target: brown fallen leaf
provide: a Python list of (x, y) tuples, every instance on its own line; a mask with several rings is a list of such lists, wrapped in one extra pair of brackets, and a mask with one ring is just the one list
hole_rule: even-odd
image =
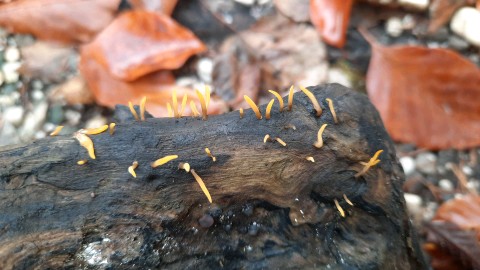
[(150, 11), (157, 11), (162, 12), (162, 13), (167, 15), (171, 15), (173, 11), (174, 10), (178, 0), (129, 0), (129, 2), (133, 7), (135, 9), (142, 9)]
[(428, 32), (432, 33), (436, 32), (439, 28), (446, 24), (451, 18), (456, 10), (461, 7), (470, 4), (474, 4), (474, 0), (434, 0), (429, 4), (430, 23), (429, 21)]
[[(166, 104), (171, 101), (171, 94), (173, 89), (177, 89), (177, 96), (180, 101), (184, 94), (188, 93), (188, 100), (194, 100), (197, 104), (199, 110), (200, 104), (193, 88), (181, 87), (175, 85), (175, 79), (170, 71), (158, 71), (141, 77), (134, 81), (128, 82), (120, 80), (114, 77), (101, 65), (92, 56), (92, 51), (93, 47), (85, 46), (81, 50), (80, 70), (95, 98), (98, 104), (113, 108), (117, 104), (127, 105), (130, 100), (135, 104), (139, 104), (141, 99), (145, 96), (147, 97), (147, 111), (157, 117), (163, 117), (168, 116)], [(217, 114), (226, 112), (227, 107), (223, 101), (212, 96), (208, 110), (209, 114)], [(191, 115), (190, 107), (186, 107), (184, 115)]]
[(49, 98), (54, 101), (65, 101), (68, 105), (85, 104), (90, 104), (94, 102), (94, 98), (92, 94), (88, 88), (84, 79), (80, 76), (75, 76), (53, 89), (51, 93), (49, 94)]
[(316, 28), (318, 32), (322, 37), (324, 41), (330, 45), (341, 48), (345, 45), (346, 39), (346, 34), (350, 17), (351, 10), (353, 4), (353, 0), (310, 0), (310, 18), (312, 23)]
[(398, 46), (386, 47), (367, 37), (372, 47), (372, 55), (367, 75), (367, 85), (368, 95), (379, 111), (388, 132), (394, 140), (416, 144), (419, 148), (440, 149), (452, 148), (463, 149), (480, 145), (480, 105), (480, 70), (477, 66), (453, 51), (445, 49), (434, 49), (417, 46)]
[(109, 24), (116, 14), (120, 0), (97, 0), (93, 1), (77, 0), (38, 0), (34, 1), (28, 0), (19, 0), (9, 3), (0, 5), (0, 25), (8, 29), (13, 32), (22, 33), (30, 33), (40, 39), (53, 40), (68, 43), (82, 43), (90, 41), (95, 35)]
[(206, 50), (205, 45), (199, 40), (187, 29), (178, 24), (166, 15), (147, 11), (139, 10), (125, 12), (119, 16), (87, 46), (92, 53), (91, 55), (101, 64), (108, 69), (111, 74), (117, 78), (126, 81), (133, 81), (146, 74), (162, 69), (176, 69), (182, 66), (189, 57)]

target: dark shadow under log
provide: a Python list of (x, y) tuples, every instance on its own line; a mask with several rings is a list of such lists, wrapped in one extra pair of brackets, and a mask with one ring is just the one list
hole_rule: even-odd
[[(136, 269), (157, 268), (180, 269), (258, 269), (293, 268), (424, 269), (426, 265), (407, 215), (401, 187), (404, 177), (395, 155), (394, 149), (377, 112), (366, 97), (337, 84), (309, 88), (315, 95), (324, 110), (321, 117), (316, 117), (312, 104), (302, 92), (295, 93), (292, 111), (279, 112), (278, 102), (274, 105), (271, 120), (257, 120), (252, 110), (247, 110), (241, 120), (238, 111), (218, 116), (209, 116), (207, 122), (194, 117), (151, 119), (118, 123), (113, 137), (107, 132), (90, 136), (94, 142), (96, 159), (89, 159), (86, 150), (71, 136), (50, 137), (30, 144), (0, 148), (0, 269), (17, 269)], [(202, 178), (214, 200), (210, 204), (192, 175), (178, 168), (179, 162), (188, 162)], [(366, 162), (380, 149), (385, 150), (378, 158), (382, 161), (357, 180), (354, 175), (364, 167), (359, 162)], [(166, 155), (179, 155), (178, 159), (156, 168), (151, 167), (151, 162)], [(324, 146), (318, 150), (314, 146), (319, 128), (324, 123), (328, 124), (323, 135)], [(333, 99), (339, 123), (334, 123), (325, 98)], [(286, 147), (276, 142), (262, 142), (266, 134), (286, 141)], [(139, 164), (134, 179), (126, 169), (136, 160)], [(345, 211), (346, 217), (341, 217), (334, 203), (335, 198)], [(215, 162), (203, 151), (207, 146), (216, 158)], [(86, 165), (76, 165), (80, 159), (88, 159)], [(344, 194), (354, 203), (351, 207), (344, 199)], [(316, 162), (305, 160), (310, 155)]]

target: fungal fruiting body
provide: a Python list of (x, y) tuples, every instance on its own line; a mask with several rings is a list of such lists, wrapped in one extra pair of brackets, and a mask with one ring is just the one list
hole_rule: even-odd
[(278, 92), (277, 92), (273, 90), (267, 90), (271, 93), (276, 97), (279, 103), (280, 108), (280, 112), (284, 111), (283, 110), (284, 104), (283, 99)]
[(199, 185), (206, 196), (209, 202), (212, 203), (212, 199), (210, 194), (203, 181), (194, 170), (195, 169), (191, 169), (190, 171)]
[(80, 145), (87, 149), (89, 155), (91, 159), (96, 159), (94, 150), (94, 146), (92, 140), (85, 134), (77, 132), (76, 134), (75, 132), (75, 138), (79, 141)]
[(137, 112), (136, 112), (132, 103), (133, 102), (128, 101), (130, 102), (128, 102), (130, 111), (134, 117), (136, 121), (139, 121), (139, 118)]
[(334, 203), (335, 203), (337, 209), (342, 217), (345, 217), (345, 213), (344, 211), (338, 202), (337, 199), (334, 199)]
[(343, 197), (348, 204), (352, 206), (354, 206), (352, 202), (350, 201), (346, 195), (347, 194), (343, 194)]
[(128, 167), (128, 172), (135, 178), (136, 178), (136, 174), (134, 170), (137, 168), (138, 164), (138, 162), (136, 161), (134, 161), (131, 166)]
[(293, 102), (294, 91), (294, 87), (293, 84), (290, 88), (288, 98), (288, 111), (291, 111), (292, 110)]
[(114, 123), (110, 123), (109, 125), (109, 129), (110, 135), (113, 135), (114, 133), (116, 124)]
[(205, 151), (209, 157), (211, 157), (214, 163), (216, 161), (216, 157), (212, 155), (210, 150), (208, 149), (210, 148), (205, 148)]
[(316, 116), (319, 117), (321, 116), (322, 112), (322, 110), (315, 96), (307, 89), (305, 87), (299, 86), (302, 91), (311, 101), (316, 111)]
[(146, 108), (145, 109), (146, 102), (146, 98), (147, 100), (146, 96), (142, 98), (140, 104), (140, 117), (141, 121), (145, 121), (145, 114)]
[(188, 97), (187, 94), (183, 94), (185, 95), (183, 96), (182, 101), (180, 113), (180, 118), (183, 114), (184, 110), (185, 109)]
[(335, 110), (333, 103), (333, 102), (330, 98), (326, 98), (326, 100), (328, 103), (330, 111), (333, 117), (335, 123), (337, 124), (338, 122), (337, 116)]
[(109, 125), (103, 125), (103, 126), (96, 128), (82, 129), (78, 132), (85, 134), (90, 135), (96, 135), (105, 132), (109, 127)]
[(191, 109), (192, 112), (194, 117), (196, 117), (200, 115), (200, 114), (197, 109), (195, 103), (192, 101), (190, 101), (190, 105)]
[(310, 156), (305, 159), (312, 162), (315, 162), (314, 158)]
[(80, 160), (78, 161), (77, 162), (78, 165), (83, 165), (87, 163), (87, 160)]
[(205, 95), (206, 107), (208, 108), (210, 100), (211, 92), (210, 86), (206, 85), (205, 86)]
[(266, 108), (266, 120), (269, 120), (270, 119), (271, 111), (273, 105), (275, 100), (273, 99), (271, 99), (271, 100), (268, 104)]
[(323, 146), (323, 142), (322, 135), (327, 125), (328, 124), (323, 124), (319, 130), (317, 134), (317, 140), (314, 144), (315, 147), (317, 148), (321, 148)]
[(207, 120), (208, 116), (207, 111), (207, 107), (205, 99), (201, 92), (197, 89), (196, 92), (198, 97), (201, 104), (202, 112), (202, 118), (203, 120)]
[(180, 162), (178, 168), (181, 169), (186, 170), (184, 171), (188, 172), (190, 171), (190, 167), (189, 163), (185, 163), (181, 162), (181, 164)]
[(355, 178), (357, 178), (365, 174), (369, 169), (369, 168), (374, 166), (380, 162), (380, 160), (378, 160), (378, 156), (384, 151), (382, 150), (378, 150), (374, 155), (367, 163), (363, 162), (361, 162), (362, 166), (363, 164), (364, 166), (361, 171), (356, 174), (355, 173)]
[(50, 134), (50, 136), (54, 136), (58, 135), (63, 128), (65, 126), (57, 126)]
[(173, 117), (173, 113), (171, 105), (168, 101), (167, 104), (168, 117)]
[(286, 147), (287, 145), (283, 140), (277, 137), (277, 138), (274, 139), (283, 146)]
[(243, 108), (240, 108), (239, 110), (240, 118), (243, 118), (244, 114), (244, 112)]
[(254, 103), (252, 99), (251, 99), (246, 95), (244, 95), (244, 98), (249, 105), (255, 113), (256, 116), (258, 120), (262, 119), (262, 116), (257, 105)]
[(270, 141), (270, 135), (268, 134), (267, 133), (264, 137), (263, 142), (266, 143), (268, 141)]
[(177, 90), (173, 90), (172, 95), (172, 104), (174, 116), (176, 118), (180, 118), (179, 112), (178, 109), (178, 105), (176, 91)]
[(151, 164), (152, 167), (155, 168), (159, 166), (163, 165), (170, 161), (178, 158), (178, 155), (169, 155), (162, 158), (158, 159)]

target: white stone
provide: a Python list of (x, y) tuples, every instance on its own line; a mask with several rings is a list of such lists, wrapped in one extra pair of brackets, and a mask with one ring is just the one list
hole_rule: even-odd
[(473, 169), (471, 167), (467, 166), (463, 166), (462, 169), (463, 173), (464, 173), (468, 176), (474, 175), (473, 174)]
[(412, 157), (408, 156), (406, 156), (400, 158), (400, 162), (406, 176), (410, 176), (415, 170), (415, 161)]
[(255, 2), (255, 0), (234, 0), (234, 1), (244, 5), (246, 5), (250, 6), (254, 4)]
[(106, 124), (107, 124), (107, 119), (104, 117), (100, 115), (97, 115), (87, 121), (85, 125), (85, 128), (89, 129), (90, 128), (97, 128), (102, 126)]
[(475, 8), (471, 7), (463, 7), (458, 10), (453, 16), (450, 25), (451, 30), (456, 34), (462, 37), (471, 44), (475, 46), (480, 47), (480, 11)]
[(81, 113), (78, 112), (73, 110), (66, 110), (65, 113), (65, 117), (69, 125), (74, 126), (78, 124), (80, 122), (81, 118)]
[(327, 81), (329, 83), (338, 83), (343, 85), (347, 87), (352, 87), (352, 84), (348, 76), (342, 69), (333, 67), (329, 69), (328, 68)]
[(425, 10), (428, 8), (429, 4), (429, 0), (398, 0), (399, 5), (404, 6), (402, 7), (413, 8), (419, 10)]
[(409, 212), (410, 213), (414, 216), (418, 216), (421, 213), (422, 209), (422, 198), (419, 196), (415, 194), (407, 193), (405, 193), (404, 196)]
[(36, 89), (32, 91), (31, 96), (34, 101), (40, 101), (44, 99), (45, 95), (42, 90), (38, 89)]
[(18, 81), (20, 76), (18, 72), (19, 67), (20, 69), (21, 63), (19, 62), (6, 62), (8, 63), (4, 63), (2, 67), (2, 71), (4, 76), (4, 79), (6, 83), (13, 83)]
[(416, 169), (421, 172), (427, 174), (435, 174), (436, 172), (436, 162), (437, 158), (433, 153), (429, 152), (423, 152), (425, 153), (421, 153), (417, 156), (415, 161), (416, 165)]
[(34, 135), (39, 129), (43, 124), (45, 120), (48, 108), (48, 102), (43, 102), (36, 105), (34, 109), (30, 112), (26, 114), (24, 122), (20, 131), (20, 137), (25, 141), (31, 140), (34, 136)]
[(207, 83), (209, 83), (212, 81), (213, 63), (212, 59), (208, 58), (201, 58), (197, 63), (197, 69), (199, 78), (203, 81)]
[(10, 46), (12, 47), (7, 47), (4, 53), (5, 60), (8, 62), (18, 62), (18, 61), (20, 58), (20, 52), (18, 48), (16, 47)]
[(19, 143), (19, 139), (16, 135), (17, 131), (13, 125), (7, 122), (2, 123), (4, 124), (0, 124), (0, 146), (8, 145), (13, 144)]
[(16, 126), (18, 126), (22, 121), (24, 113), (24, 108), (21, 106), (13, 106), (11, 107), (7, 107), (5, 110), (3, 114), (3, 118), (5, 121), (10, 123)]
[(34, 135), (34, 139), (37, 140), (42, 139), (46, 137), (46, 132), (45, 132), (41, 130), (37, 131)]
[(450, 180), (446, 179), (441, 179), (438, 184), (440, 188), (444, 191), (448, 192), (452, 192), (454, 188), (453, 184)]
[(385, 25), (385, 30), (387, 33), (389, 35), (393, 37), (398, 37), (402, 34), (403, 30), (403, 24), (401, 19), (396, 17), (392, 17), (388, 19)]

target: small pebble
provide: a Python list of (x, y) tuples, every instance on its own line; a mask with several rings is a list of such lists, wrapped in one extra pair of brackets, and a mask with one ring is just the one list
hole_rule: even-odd
[(249, 226), (248, 230), (248, 234), (253, 236), (257, 235), (259, 229), (259, 225), (255, 222), (254, 222)]
[(250, 6), (254, 4), (255, 2), (255, 0), (234, 0), (235, 2), (245, 5)]
[(48, 102), (42, 102), (37, 104), (34, 109), (30, 112), (26, 114), (25, 119), (22, 126), (20, 130), (20, 138), (26, 141), (31, 140), (34, 136), (35, 132), (42, 126), (45, 120), (48, 108)]
[(36, 102), (43, 100), (45, 96), (43, 92), (44, 91), (38, 90), (40, 89), (36, 89), (31, 92), (31, 97), (33, 101), (38, 101)]
[(198, 220), (200, 226), (204, 228), (208, 228), (210, 227), (214, 224), (214, 220), (211, 215), (205, 214)]
[(18, 48), (16, 47), (10, 46), (5, 49), (4, 56), (6, 61), (9, 62), (17, 62), (20, 58), (20, 52)]
[(456, 11), (452, 18), (450, 22), (450, 27), (453, 32), (458, 35), (462, 37), (471, 44), (475, 46), (480, 47), (480, 11), (473, 7), (462, 7)]
[(402, 34), (403, 30), (403, 26), (402, 21), (400, 18), (394, 17), (392, 17), (388, 19), (385, 25), (385, 30), (387, 33), (389, 35), (393, 37), (398, 37)]
[(41, 130), (40, 130), (36, 132), (35, 131), (34, 138), (35, 140), (42, 139), (46, 137), (46, 132), (45, 132)]
[(416, 194), (406, 193), (405, 192), (404, 197), (406, 201), (407, 207), (410, 213), (414, 214), (414, 215), (419, 213), (422, 209), (422, 198)]
[(18, 81), (19, 80), (19, 76), (18, 69), (20, 68), (21, 64), (20, 62), (8, 62), (3, 64), (2, 69), (3, 74), (5, 83), (14, 83)]
[(97, 115), (90, 119), (85, 123), (85, 128), (89, 129), (90, 128), (97, 128), (107, 124), (107, 119), (104, 117), (100, 115)]
[(212, 81), (213, 63), (212, 59), (208, 58), (201, 58), (197, 63), (197, 69), (198, 75), (203, 82), (209, 83)]
[(444, 191), (448, 192), (452, 192), (454, 189), (453, 183), (450, 180), (446, 179), (441, 179), (438, 184), (440, 188)]
[(400, 162), (404, 171), (405, 175), (408, 176), (412, 175), (412, 174), (415, 170), (415, 161), (412, 157), (408, 156), (405, 156), (400, 158)]
[(44, 86), (42, 81), (40, 80), (33, 80), (32, 83), (32, 88), (35, 89), (41, 90), (43, 87)]
[(467, 166), (463, 166), (462, 169), (463, 173), (467, 175), (468, 176), (474, 175), (473, 174), (473, 169), (471, 167)]
[(74, 126), (78, 124), (80, 122), (81, 118), (81, 113), (73, 110), (66, 110), (64, 114), (65, 117), (69, 125)]
[(418, 10), (425, 10), (427, 9), (429, 4), (429, 0), (398, 0), (399, 5), (404, 6), (402, 7), (412, 8)]
[(468, 42), (458, 36), (452, 35), (448, 37), (448, 44), (451, 48), (456, 50), (461, 51), (468, 49), (470, 46)]
[(334, 67), (333, 67), (328, 70), (327, 78), (327, 82), (330, 83), (338, 83), (348, 87), (352, 87), (352, 82), (351, 82), (349, 77), (342, 69)]
[(415, 162), (416, 164), (416, 169), (421, 172), (427, 174), (435, 174), (436, 172), (436, 163), (437, 159), (436, 155), (430, 152), (424, 152), (417, 155)]
[(7, 107), (4, 112), (3, 115), (3, 119), (8, 122), (16, 126), (18, 126), (22, 121), (24, 113), (24, 108), (21, 106), (14, 106), (10, 107)]

